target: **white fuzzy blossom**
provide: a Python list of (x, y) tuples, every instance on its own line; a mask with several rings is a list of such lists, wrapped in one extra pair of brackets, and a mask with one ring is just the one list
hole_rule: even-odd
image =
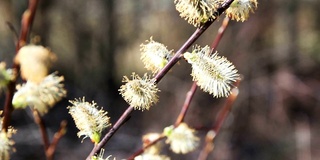
[(162, 44), (153, 40), (151, 36), (150, 41), (146, 41), (146, 44), (141, 44), (140, 48), (141, 54), (141, 59), (144, 64), (146, 69), (152, 71), (154, 74), (161, 70), (168, 62), (172, 55), (172, 51), (170, 51)]
[(159, 142), (158, 142), (152, 145), (150, 147), (149, 145), (150, 143), (158, 139), (161, 135), (162, 134), (156, 133), (148, 133), (144, 135), (143, 134), (142, 140), (144, 149), (148, 145), (149, 147), (144, 150), (144, 154), (151, 154), (158, 155), (160, 152), (163, 144)]
[[(16, 130), (11, 127), (8, 128), (7, 132), (4, 131), (2, 127), (3, 119), (4, 118), (0, 117), (0, 160), (9, 160), (10, 158), (10, 151), (13, 150), (12, 146), (14, 143), (15, 142), (11, 140), (12, 135), (16, 133)], [(2, 111), (0, 111), (0, 116), (2, 113)]]
[(103, 158), (104, 154), (104, 151), (106, 151), (102, 148), (99, 153), (100, 154), (91, 157), (91, 160), (115, 160), (117, 159), (115, 158), (112, 159), (112, 155), (107, 156), (109, 157)]
[(144, 154), (140, 155), (134, 158), (134, 160), (170, 160), (170, 158), (164, 155), (150, 154)]
[(12, 103), (15, 108), (26, 108), (26, 106), (29, 106), (36, 110), (42, 115), (48, 112), (49, 108), (53, 107), (56, 103), (66, 96), (66, 89), (65, 91), (64, 86), (61, 82), (65, 79), (61, 76), (57, 76), (55, 72), (45, 77), (40, 83), (36, 83), (32, 81), (28, 81), (23, 85), (16, 88), (18, 89), (13, 98)]
[(195, 130), (188, 127), (189, 126), (185, 123), (181, 123), (178, 127), (174, 128), (174, 126), (170, 126), (165, 128), (164, 131), (164, 133), (167, 137), (166, 143), (168, 143), (170, 144), (170, 148), (174, 153), (178, 153), (185, 154), (190, 152), (194, 150), (198, 147), (199, 143), (199, 139), (196, 135), (195, 137)]
[(16, 56), (14, 60), (15, 62), (16, 63), (20, 65), (21, 77), (26, 80), (28, 81), (32, 81), (34, 83), (40, 83), (48, 74), (50, 65), (56, 60), (56, 55), (48, 49), (42, 46), (38, 45), (27, 45), (20, 48), (20, 49)]
[[(164, 144), (160, 142), (153, 143), (156, 139), (158, 141), (162, 134), (158, 133), (148, 133), (144, 135), (143, 134), (142, 140), (143, 144), (143, 148), (145, 148), (143, 154), (140, 155), (135, 157), (134, 160), (170, 160), (170, 158), (165, 155), (161, 155), (160, 152), (163, 145)], [(152, 143), (154, 144), (150, 145), (150, 143)]]
[(211, 50), (209, 46), (205, 46), (204, 48), (196, 47), (192, 53), (188, 52), (184, 54), (185, 59), (192, 65), (192, 74), (193, 80), (197, 82), (197, 84), (202, 90), (211, 94), (215, 97), (226, 97), (230, 95), (230, 92), (232, 83), (239, 79), (239, 75), (233, 64), (225, 58), (221, 56), (218, 56), (218, 52), (210, 56)]
[(143, 78), (140, 77), (134, 73), (132, 75), (132, 80), (128, 80), (130, 79), (124, 75), (123, 82), (127, 83), (123, 85), (122, 85), (119, 90), (122, 96), (126, 102), (136, 109), (141, 110), (149, 110), (150, 107), (154, 104), (158, 102), (158, 97), (157, 93), (160, 91), (157, 87), (155, 83), (154, 79), (150, 79), (146, 73)]
[(77, 132), (78, 137), (84, 136), (84, 138), (90, 137), (91, 141), (97, 144), (100, 140), (101, 132), (106, 128), (110, 126), (111, 124), (109, 121), (110, 118), (107, 116), (107, 112), (102, 109), (98, 109), (98, 105), (94, 102), (90, 103), (85, 101), (84, 97), (83, 99), (76, 99), (73, 101), (69, 101), (74, 105), (68, 107), (69, 111), (69, 112), (74, 120), (76, 125), (79, 130), (78, 134)]
[(8, 160), (10, 159), (10, 155), (9, 152), (11, 148), (11, 145), (13, 144), (11, 144), (9, 139), (4, 131), (1, 131), (0, 134), (0, 159), (3, 160)]
[(0, 62), (0, 92), (6, 88), (8, 83), (9, 83), (9, 81), (14, 79), (14, 77), (13, 70), (11, 69), (6, 69), (6, 64), (4, 62)]
[(180, 14), (181, 17), (188, 21), (188, 23), (194, 25), (195, 27), (199, 27), (202, 24), (206, 22), (214, 19), (218, 16), (216, 13), (217, 9), (221, 4), (224, 0), (175, 0), (174, 2), (177, 10)]
[(257, 7), (258, 2), (256, 1), (258, 0), (234, 0), (232, 4), (230, 6), (226, 11), (227, 16), (231, 18), (232, 20), (241, 21), (243, 22), (249, 18), (249, 13), (254, 11)]

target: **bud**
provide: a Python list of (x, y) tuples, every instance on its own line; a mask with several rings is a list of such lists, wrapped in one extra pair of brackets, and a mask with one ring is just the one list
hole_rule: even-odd
[(140, 155), (134, 158), (134, 160), (170, 160), (170, 158), (164, 155), (152, 154), (144, 154)]
[(195, 132), (193, 129), (189, 128), (187, 124), (185, 123), (181, 123), (178, 127), (174, 128), (174, 126), (171, 126), (167, 127), (164, 129), (164, 133), (167, 137), (166, 143), (169, 143), (170, 145), (171, 150), (175, 153), (180, 153), (185, 154), (195, 150), (196, 146), (197, 148), (199, 144), (199, 138), (195, 136)]
[(257, 0), (234, 0), (232, 4), (230, 6), (226, 11), (226, 15), (232, 19), (232, 20), (241, 21), (243, 22), (249, 18), (249, 13), (254, 11), (257, 7)]
[[(4, 131), (2, 127), (3, 119), (4, 118), (0, 117), (0, 160), (9, 160), (10, 158), (10, 150), (15, 150), (12, 147), (12, 146), (14, 143), (15, 142), (11, 140), (12, 135), (16, 133), (16, 130), (11, 127), (8, 128), (7, 132)], [(2, 111), (0, 111), (0, 116), (2, 113)]]
[(158, 102), (158, 98), (157, 94), (160, 90), (157, 87), (154, 79), (150, 79), (146, 73), (143, 78), (140, 77), (134, 73), (132, 75), (132, 80), (129, 80), (128, 77), (124, 76), (123, 80), (126, 84), (122, 85), (119, 90), (122, 96), (126, 102), (136, 109), (144, 111), (145, 110), (149, 110), (150, 107), (154, 104)]
[(42, 46), (34, 45), (28, 45), (21, 48), (14, 59), (15, 63), (20, 64), (21, 77), (27, 81), (31, 81), (35, 83), (39, 83), (47, 76), (49, 71), (49, 67), (50, 67), (52, 62), (56, 60), (56, 55), (46, 48)]
[(206, 46), (203, 48), (196, 46), (191, 54), (188, 52), (184, 54), (185, 59), (192, 65), (192, 74), (193, 80), (197, 82), (197, 84), (202, 90), (211, 94), (215, 97), (226, 97), (230, 95), (230, 91), (231, 89), (230, 85), (238, 79), (239, 79), (239, 75), (233, 64), (224, 57), (218, 56), (218, 52), (210, 56), (211, 51), (210, 47)]
[(176, 6), (177, 11), (179, 12), (181, 17), (188, 21), (188, 23), (193, 25), (196, 27), (198, 27), (206, 22), (217, 18), (218, 15), (216, 13), (217, 9), (221, 4), (224, 0), (175, 0), (174, 2)]
[(160, 155), (160, 152), (162, 147), (162, 143), (158, 142), (152, 145), (147, 148), (144, 147), (148, 146), (151, 143), (157, 139), (162, 135), (158, 133), (149, 133), (144, 135), (143, 135), (142, 139), (143, 143), (144, 153), (134, 158), (134, 160), (170, 160), (170, 158), (164, 155)]
[[(159, 133), (149, 133), (144, 135), (143, 136), (142, 138), (143, 146), (144, 147), (148, 146), (151, 142), (152, 142), (157, 139), (161, 136)], [(156, 143), (149, 147), (145, 149), (144, 153), (151, 154), (159, 154), (161, 150), (162, 146), (163, 145), (159, 142)]]
[(144, 44), (141, 44), (141, 59), (144, 64), (146, 69), (152, 71), (154, 74), (161, 70), (168, 62), (169, 60), (172, 56), (172, 51), (170, 51), (162, 44), (158, 42), (153, 41), (151, 36), (150, 41), (145, 41), (148, 43)]
[(102, 109), (98, 109), (98, 105), (94, 102), (90, 103), (85, 101), (85, 100), (84, 96), (82, 99), (76, 99), (73, 101), (68, 101), (73, 104), (73, 106), (69, 106), (68, 108), (71, 115), (74, 120), (77, 127), (80, 131), (77, 133), (78, 137), (84, 136), (83, 140), (84, 139), (88, 137), (90, 137), (91, 141), (98, 145), (101, 136), (101, 132), (106, 128), (110, 126), (111, 124), (109, 121), (110, 118), (107, 116), (107, 112)]
[[(112, 156), (113, 155), (109, 155), (107, 158), (103, 158), (104, 154), (104, 149), (102, 148), (99, 153), (99, 155), (92, 156), (91, 159), (91, 160), (112, 160), (111, 158)], [(116, 160), (116, 158), (113, 158), (113, 159), (114, 160)]]
[(25, 108), (28, 106), (32, 107), (32, 108), (37, 110), (42, 115), (48, 112), (49, 108), (53, 107), (56, 103), (66, 96), (66, 89), (65, 91), (64, 86), (61, 82), (65, 79), (61, 76), (56, 76), (56, 73), (52, 73), (46, 77), (39, 83), (35, 83), (32, 81), (27, 81), (24, 85), (20, 86), (17, 87), (17, 91), (14, 95), (12, 102), (14, 108)]
[(10, 69), (6, 69), (6, 64), (4, 62), (0, 62), (0, 92), (7, 87), (7, 85), (9, 82), (10, 81), (14, 79), (14, 75), (12, 70)]

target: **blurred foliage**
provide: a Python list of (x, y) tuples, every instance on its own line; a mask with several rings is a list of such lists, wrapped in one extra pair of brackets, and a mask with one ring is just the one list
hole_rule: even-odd
[[(215, 149), (209, 159), (282, 159), (320, 159), (319, 150), (320, 140), (317, 136), (320, 132), (320, 107), (319, 103), (320, 89), (320, 18), (319, 10), (320, 0), (260, 0), (258, 6), (258, 10), (244, 23), (231, 22), (218, 48), (219, 53), (233, 62), (243, 76), (240, 88), (240, 94), (224, 128), (216, 140)], [(146, 72), (140, 60), (139, 46), (152, 36), (154, 40), (164, 43), (170, 49), (177, 50), (192, 33), (196, 29), (180, 18), (174, 7), (173, 0), (89, 0), (48, 0), (40, 2), (30, 38), (41, 37), (40, 44), (48, 47), (59, 57), (53, 68), (66, 77), (68, 97), (44, 117), (51, 135), (56, 131), (61, 120), (68, 119), (68, 134), (60, 141), (55, 159), (83, 159), (91, 151), (92, 145), (86, 140), (82, 145), (76, 135), (77, 131), (66, 109), (69, 104), (67, 100), (85, 96), (89, 101), (94, 100), (108, 111), (112, 121), (114, 123), (127, 106), (117, 91), (121, 83), (122, 76), (136, 72), (140, 74)], [(190, 66), (181, 60), (160, 83), (160, 102), (149, 111), (133, 113), (131, 118), (107, 144), (105, 153), (119, 158), (126, 158), (141, 146), (141, 136), (148, 132), (161, 132), (164, 127), (173, 123), (183, 103), (187, 90), (191, 87)], [(13, 124), (19, 131), (14, 137), (17, 152), (13, 154), (12, 159), (44, 159), (39, 132), (31, 117), (29, 112), (16, 110), (13, 114)], [(10, 67), (14, 55), (16, 38), (5, 22), (11, 23), (19, 32), (21, 15), (27, 6), (27, 1), (18, 1), (0, 0), (0, 60), (6, 62)], [(196, 95), (186, 119), (190, 126), (205, 128), (213, 125), (215, 116), (225, 99), (215, 99), (199, 90)], [(222, 21), (220, 17), (196, 43), (204, 46), (212, 42)], [(196, 159), (198, 152), (184, 156), (183, 159)], [(179, 159), (183, 156), (172, 155), (172, 159)], [(1, 95), (2, 105), (5, 96)], [(206, 131), (200, 131), (201, 136)]]

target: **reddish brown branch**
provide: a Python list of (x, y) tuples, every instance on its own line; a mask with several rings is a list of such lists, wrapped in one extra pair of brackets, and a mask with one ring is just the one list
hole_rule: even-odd
[(91, 157), (96, 153), (100, 151), (103, 147), (110, 139), (114, 134), (127, 120), (127, 119), (133, 110), (134, 108), (131, 106), (129, 106), (126, 110), (121, 116), (118, 120), (112, 127), (109, 131), (97, 145), (95, 145), (93, 149), (89, 155), (86, 159), (89, 160), (91, 160)]
[(130, 156), (127, 160), (134, 160), (135, 157), (143, 153), (145, 150), (153, 145), (154, 145), (161, 140), (165, 138), (164, 134), (163, 136), (162, 134), (161, 136), (149, 143), (145, 146)]
[(49, 147), (50, 144), (48, 136), (46, 129), (45, 123), (44, 122), (41, 116), (40, 116), (38, 111), (37, 110), (33, 110), (34, 119), (37, 124), (38, 124), (40, 130), (40, 134), (41, 133), (44, 146), (44, 150), (46, 151)]
[(60, 128), (59, 128), (58, 132), (55, 133), (51, 144), (50, 143), (46, 129), (46, 127), (42, 118), (39, 114), (38, 111), (34, 110), (33, 111), (35, 121), (38, 125), (42, 136), (42, 138), (44, 145), (44, 149), (47, 159), (48, 160), (52, 160), (53, 158), (54, 153), (57, 145), (59, 141), (65, 133), (66, 131), (66, 127), (67, 123), (66, 121), (62, 121), (60, 124)]
[[(16, 45), (16, 54), (17, 54), (21, 47), (26, 43), (29, 31), (33, 22), (34, 17), (36, 12), (36, 8), (38, 3), (38, 0), (29, 0), (29, 4), (28, 8), (24, 13), (22, 17), (21, 24), (21, 29), (19, 39)], [(10, 123), (11, 115), (11, 114), (13, 110), (12, 101), (15, 89), (16, 82), (16, 78), (8, 83), (4, 109), (4, 117), (2, 127), (6, 133)], [(18, 75), (20, 69), (18, 64), (14, 63), (13, 68)]]
[(237, 87), (239, 86), (240, 80), (239, 80), (235, 83), (235, 87), (231, 90), (231, 94), (227, 99), (225, 104), (221, 109), (218, 114), (214, 127), (208, 132), (204, 146), (199, 156), (198, 160), (203, 160), (207, 159), (208, 154), (213, 151), (213, 144), (215, 136), (219, 133), (220, 130), (223, 123), (226, 119), (231, 110), (232, 106), (236, 99), (239, 91)]
[(62, 121), (60, 124), (60, 126), (59, 130), (55, 133), (52, 141), (49, 147), (47, 148), (46, 153), (47, 160), (53, 160), (53, 156), (56, 149), (58, 143), (61, 138), (65, 135), (66, 131), (66, 127), (67, 123), (66, 121)]
[(36, 10), (39, 0), (29, 0), (29, 5), (27, 10), (23, 13), (22, 18), (21, 24), (22, 26), (20, 33), (19, 40), (16, 46), (16, 51), (17, 51), (26, 43), (30, 29), (31, 29), (33, 21), (35, 16)]
[(178, 117), (177, 118), (174, 126), (177, 127), (182, 121), (183, 123), (184, 117), (185, 117), (189, 107), (192, 99), (197, 89), (197, 85), (196, 82), (193, 82), (193, 83), (190, 89), (187, 94), (185, 101)]
[(218, 45), (221, 40), (221, 39), (224, 34), (227, 27), (229, 23), (229, 20), (231, 20), (227, 17), (225, 17), (223, 21), (221, 26), (219, 27), (217, 36), (216, 37), (211, 46), (212, 49), (216, 50), (216, 49)]
[(227, 98), (226, 103), (221, 109), (217, 117), (214, 128), (213, 129), (214, 132), (217, 133), (219, 132), (223, 123), (230, 112), (233, 104), (238, 95), (239, 90), (238, 89), (237, 87), (239, 86), (240, 80), (238, 80), (235, 85), (235, 86), (231, 91), (231, 95)]
[(15, 41), (17, 41), (19, 37), (18, 33), (12, 24), (13, 23), (7, 22), (6, 23), (7, 25), (13, 34), (15, 39)]
[(210, 130), (207, 134), (205, 138), (205, 143), (203, 149), (202, 149), (198, 158), (198, 160), (206, 160), (208, 156), (209, 153), (212, 152), (213, 148), (214, 150), (214, 146), (213, 141), (216, 135), (216, 133), (212, 130)]

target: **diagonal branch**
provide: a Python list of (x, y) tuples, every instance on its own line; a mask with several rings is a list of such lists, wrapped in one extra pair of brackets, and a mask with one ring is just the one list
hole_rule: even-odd
[(149, 143), (145, 146), (130, 156), (127, 160), (134, 160), (135, 157), (143, 153), (145, 150), (153, 145), (154, 145), (159, 141), (165, 138), (166, 136), (162, 134), (161, 136), (160, 136), (156, 139)]
[(192, 99), (198, 87), (197, 86), (196, 82), (193, 82), (193, 83), (190, 89), (187, 93), (187, 95), (185, 101), (178, 117), (177, 118), (177, 119), (174, 125), (175, 127), (179, 126), (179, 124), (183, 122), (184, 118), (185, 117), (190, 105)]

